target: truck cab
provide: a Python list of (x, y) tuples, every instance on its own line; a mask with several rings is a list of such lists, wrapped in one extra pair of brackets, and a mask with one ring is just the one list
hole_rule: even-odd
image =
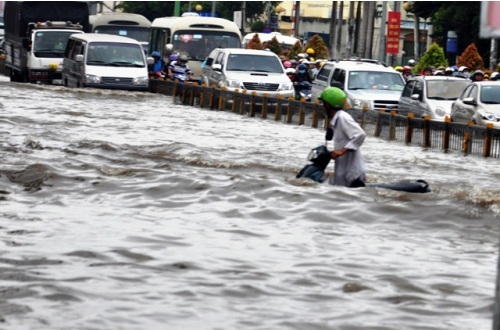
[(68, 22), (48, 22), (29, 23), (28, 32), (29, 38), (25, 40), (23, 47), (27, 49), (27, 81), (37, 83), (62, 84), (61, 75), (62, 66), (65, 49), (69, 38), (72, 34), (83, 33), (81, 25)]

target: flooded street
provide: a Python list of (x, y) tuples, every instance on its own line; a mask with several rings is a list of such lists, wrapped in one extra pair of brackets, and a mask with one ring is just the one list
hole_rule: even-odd
[(1, 318), (0, 329), (161, 329), (178, 330), (361, 329), (452, 329), (456, 330), (491, 329), (492, 323), (499, 244), (500, 195), (500, 160), (425, 149), (368, 136), (362, 148), (367, 163), (369, 183), (425, 179), (433, 191), (428, 194), (414, 194), (375, 188), (350, 189), (317, 184), (294, 176), (305, 165), (309, 149), (325, 142), (323, 130), (181, 105), (169, 96), (135, 92), (82, 89), (12, 83), (0, 77), (0, 240)]

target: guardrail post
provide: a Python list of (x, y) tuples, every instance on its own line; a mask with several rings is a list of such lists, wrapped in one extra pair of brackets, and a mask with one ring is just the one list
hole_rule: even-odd
[(289, 101), (287, 111), (287, 115), (286, 122), (288, 123), (292, 123), (293, 116), (293, 112), (291, 106), (294, 99), (293, 97), (289, 97)]
[(306, 101), (305, 98), (301, 98), (299, 108), (299, 120), (298, 125), (304, 125), (305, 120), (304, 107)]
[(219, 96), (218, 110), (223, 110), (223, 105), (225, 101), (225, 95), (226, 87), (221, 87), (220, 98)]
[(204, 106), (204, 96), (205, 92), (204, 94), (207, 85), (204, 82), (201, 86), (200, 93), (200, 108), (203, 108)]
[(216, 86), (214, 83), (211, 87), (209, 99), (209, 108), (212, 109), (213, 109), (214, 103), (215, 92)]
[(255, 115), (254, 103), (255, 101), (256, 92), (252, 92), (250, 98), (249, 111), (249, 115), (250, 117), (254, 117)]
[(486, 157), (490, 157), (491, 155), (491, 144), (493, 131), (492, 133), (493, 126), (494, 127), (492, 123), (488, 123), (487, 125), (486, 123), (486, 132), (484, 140), (483, 156)]
[(283, 98), (282, 94), (278, 95), (276, 103), (275, 116), (274, 116), (275, 121), (277, 121), (281, 120), (282, 115), (281, 102)]
[(242, 90), (241, 100), (240, 103), (239, 114), (242, 115), (243, 113), (243, 109), (245, 101), (245, 99), (247, 92), (246, 90)]
[(380, 110), (378, 113), (378, 116), (375, 125), (374, 136), (376, 137), (380, 137), (381, 133), (381, 114), (384, 113), (384, 110)]
[(468, 125), (467, 130), (464, 135), (464, 139), (462, 145), (462, 152), (466, 154), (469, 154), (471, 150), (471, 141), (472, 139), (470, 138), (471, 134), (471, 128), (473, 124), (474, 126), (474, 122), (471, 121), (466, 124)]
[(412, 113), (410, 113), (407, 115), (408, 119), (406, 129), (405, 139), (405, 143), (407, 144), (411, 144), (413, 135), (413, 122), (414, 114)]
[(317, 99), (314, 103), (315, 106), (312, 113), (312, 121), (311, 125), (313, 128), (317, 128), (318, 126), (318, 116), (319, 106), (319, 102)]
[(360, 122), (360, 126), (364, 129), (365, 123), (365, 117), (367, 110), (366, 108), (363, 108), (361, 114)]
[(239, 94), (239, 89), (235, 89), (232, 100), (231, 111), (232, 112), (234, 113), (235, 111), (236, 104)]
[(396, 116), (396, 111), (392, 110), (391, 112), (390, 110), (391, 117), (390, 117), (389, 136), (389, 140), (396, 140), (396, 121), (395, 114)]
[(424, 119), (424, 127), (423, 131), (424, 137), (423, 135), (424, 141), (424, 147), (429, 148), (431, 147), (431, 143), (430, 134), (431, 130), (430, 129), (430, 116), (425, 116)]
[(444, 123), (443, 142), (442, 140), (443, 150), (444, 152), (448, 152), (450, 140), (450, 128), (451, 118), (447, 116), (445, 119)]
[(261, 118), (263, 119), (267, 119), (268, 107), (268, 94), (266, 93), (265, 92), (262, 96), (263, 99), (262, 106)]

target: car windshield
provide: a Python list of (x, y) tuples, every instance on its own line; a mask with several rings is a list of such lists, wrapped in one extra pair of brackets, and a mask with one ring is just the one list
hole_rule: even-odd
[(284, 73), (283, 67), (279, 59), (274, 56), (270, 56), (266, 55), (262, 56), (246, 54), (230, 54), (228, 58), (227, 64), (226, 71), (251, 71), (255, 72), (276, 73)]
[(481, 91), (480, 100), (482, 103), (489, 104), (500, 104), (500, 86), (482, 86)]
[(87, 58), (87, 65), (104, 66), (140, 67), (144, 67), (145, 65), (144, 54), (140, 45), (123, 43), (118, 43), (97, 42), (89, 44)]
[(372, 89), (398, 91), (402, 91), (404, 88), (404, 81), (400, 73), (394, 72), (361, 71), (352, 71), (349, 73), (348, 84), (348, 89), (351, 90), (368, 89)]
[(455, 100), (460, 97), (460, 96), (470, 82), (470, 81), (463, 79), (458, 80), (427, 80), (427, 98), (437, 100)]
[(70, 36), (76, 32), (72, 31), (46, 31), (42, 31), (36, 32), (34, 39), (33, 50), (35, 56), (38, 57), (61, 58), (64, 56), (65, 49)]

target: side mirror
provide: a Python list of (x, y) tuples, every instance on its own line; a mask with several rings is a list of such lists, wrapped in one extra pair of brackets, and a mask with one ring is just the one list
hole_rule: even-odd
[(22, 45), (24, 49), (31, 50), (30, 44), (29, 40), (25, 38), (25, 39), (22, 40)]
[(222, 65), (220, 64), (214, 64), (213, 63), (212, 68), (214, 71), (220, 71), (218, 72), (222, 71)]
[(473, 97), (470, 97), (463, 99), (463, 103), (469, 105), (476, 106), (477, 104), (477, 103)]
[(418, 94), (413, 94), (412, 96), (411, 94), (411, 99), (414, 100), (419, 101), (420, 99), (420, 95)]
[(81, 54), (77, 54), (75, 57), (75, 61), (80, 63), (83, 62), (84, 58), (85, 57)]
[(153, 57), (147, 57), (146, 60), (147, 64), (150, 65), (154, 64), (155, 61)]

